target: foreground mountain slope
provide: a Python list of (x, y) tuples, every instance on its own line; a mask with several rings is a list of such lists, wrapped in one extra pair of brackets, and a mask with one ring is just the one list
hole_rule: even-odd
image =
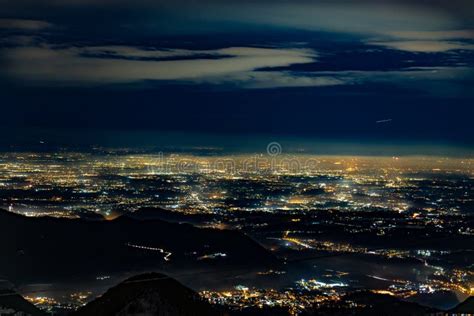
[(182, 285), (179, 282), (164, 275), (156, 273), (149, 273), (133, 277), (110, 289), (104, 295), (77, 311), (71, 316), (90, 316), (94, 315), (109, 316), (144, 316), (148, 315), (152, 316), (219, 316), (223, 314), (215, 310), (211, 305), (206, 302), (202, 301), (198, 294)]
[(8, 315), (39, 316), (46, 316), (46, 314), (27, 301), (21, 296), (14, 292), (10, 290), (0, 290), (0, 315)]
[(449, 315), (458, 314), (467, 314), (474, 315), (474, 297), (470, 297), (464, 301), (454, 308), (448, 312)]

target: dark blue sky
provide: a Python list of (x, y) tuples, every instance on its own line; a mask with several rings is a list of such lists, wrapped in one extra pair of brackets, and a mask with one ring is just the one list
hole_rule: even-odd
[(3, 134), (1, 143), (8, 144), (27, 138), (36, 139), (35, 131), (44, 129), (67, 130), (105, 129), (131, 131), (139, 130), (300, 136), (318, 139), (413, 141), (460, 144), (470, 146), (474, 144), (473, 103), (474, 27), (471, 6), (468, 1), (438, 2), (370, 1), (361, 1), (357, 5), (336, 1), (286, 1), (196, 2), (76, 0), (0, 1), (3, 10), (0, 14), (0, 102), (4, 119), (1, 125), (13, 132), (14, 136)]

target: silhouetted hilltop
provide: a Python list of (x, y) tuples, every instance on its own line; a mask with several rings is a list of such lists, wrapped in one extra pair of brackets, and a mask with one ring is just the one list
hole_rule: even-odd
[(177, 281), (162, 274), (154, 273), (149, 273), (131, 278), (112, 288), (99, 298), (88, 304), (72, 315), (75, 316), (90, 316), (94, 315), (109, 316), (143, 316), (147, 315), (160, 316), (219, 316), (223, 314), (214, 309), (211, 305), (201, 299), (199, 295), (193, 291), (182, 285)]
[[(8, 242), (0, 243), (0, 253), (10, 260), (0, 260), (0, 270), (6, 278), (15, 281), (43, 279), (52, 280), (73, 274), (77, 277), (88, 274), (97, 275), (128, 271), (136, 271), (155, 270), (173, 265), (198, 268), (212, 264), (218, 268), (230, 268), (236, 266), (243, 266), (259, 268), (276, 263), (276, 259), (260, 245), (247, 236), (237, 231), (201, 229), (188, 224), (171, 223), (159, 220), (138, 220), (123, 216), (111, 221), (89, 221), (81, 219), (43, 218), (31, 218), (0, 210), (0, 239)], [(223, 253), (227, 256), (209, 260), (198, 260), (199, 257), (215, 253)]]
[(448, 312), (449, 315), (454, 315), (474, 314), (474, 297), (470, 296), (472, 297), (470, 297)]
[(27, 301), (21, 296), (14, 292), (10, 290), (0, 290), (0, 315), (15, 315), (30, 316), (45, 316), (46, 314)]

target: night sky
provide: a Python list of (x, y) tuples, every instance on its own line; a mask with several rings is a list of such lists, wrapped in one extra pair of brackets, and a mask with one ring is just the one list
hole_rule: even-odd
[(470, 147), (474, 144), (474, 75), (474, 11), (469, 1), (375, 1), (250, 1), (146, 1), (69, 0), (11, 1), (0, 0), (0, 101), (2, 113), (2, 144), (13, 144), (21, 139), (36, 140), (38, 130), (75, 131), (86, 134), (89, 130), (162, 131), (239, 135), (280, 135), (319, 139), (405, 141), (458, 144)]

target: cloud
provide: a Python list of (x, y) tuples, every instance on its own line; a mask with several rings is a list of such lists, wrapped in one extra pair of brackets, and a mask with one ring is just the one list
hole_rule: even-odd
[[(179, 33), (194, 34), (203, 32), (212, 33), (235, 30), (241, 28), (251, 28), (269, 26), (317, 31), (341, 32), (362, 35), (386, 34), (395, 31), (441, 31), (459, 28), (462, 23), (453, 10), (465, 14), (467, 10), (460, 9), (470, 4), (467, 0), (457, 6), (451, 3), (456, 0), (446, 1), (434, 0), (430, 1), (370, 0), (355, 1), (335, 0), (292, 0), (230, 0), (226, 1), (212, 0), (197, 1), (193, 0), (76, 0), (20, 0), (14, 1), (0, 0), (0, 4), (6, 1), (5, 7), (11, 16), (50, 16), (58, 18), (66, 24), (70, 21), (86, 26), (96, 24), (106, 28), (124, 25), (141, 30), (145, 29), (155, 34), (170, 33)], [(94, 15), (98, 8), (107, 9), (107, 15)], [(111, 23), (104, 24), (104, 17)], [(76, 6), (81, 10), (72, 10)]]
[(347, 2), (329, 2), (323, 1), (291, 3), (282, 1), (270, 6), (256, 2), (251, 8), (235, 5), (229, 9), (229, 5), (223, 5), (214, 9), (214, 14), (221, 19), (226, 19), (236, 21), (243, 21), (261, 24), (273, 25), (313, 31), (322, 31), (348, 33), (363, 35), (387, 35), (395, 31), (407, 32), (414, 31), (427, 31), (452, 29), (459, 25), (459, 21), (451, 15), (428, 6), (424, 7), (409, 5), (402, 1), (375, 1)]
[[(56, 48), (46, 45), (37, 46), (6, 48), (1, 51), (1, 55), (6, 62), (5, 73), (11, 77), (32, 82), (60, 84), (99, 84), (124, 83), (148, 80), (177, 81), (194, 83), (231, 84), (246, 88), (258, 88), (331, 85), (342, 84), (339, 80), (328, 78), (320, 78), (312, 76), (300, 76), (289, 72), (255, 71), (262, 68), (280, 67), (294, 64), (314, 62), (317, 55), (313, 50), (307, 49), (240, 47), (234, 47), (212, 50), (206, 50), (162, 49), (158, 50), (146, 49), (128, 46), (103, 46)], [(178, 58), (171, 60), (156, 60), (126, 59), (131, 58)], [(221, 58), (202, 58), (203, 54)], [(109, 54), (98, 57), (93, 55), (101, 53)]]
[(141, 48), (129, 46), (118, 46), (99, 46), (85, 47), (80, 49), (82, 54), (88, 55), (90, 57), (120, 58), (139, 59), (161, 59), (194, 57), (203, 56), (216, 57), (223, 56), (221, 52), (217, 50), (203, 50), (197, 51), (182, 49), (167, 49)]
[(382, 46), (393, 49), (412, 52), (435, 53), (442, 52), (446, 52), (452, 50), (474, 50), (474, 45), (460, 42), (442, 41), (431, 41), (411, 40), (409, 41), (395, 41), (373, 42), (368, 42), (368, 44)]
[(458, 30), (432, 31), (391, 31), (386, 33), (379, 39), (366, 41), (368, 44), (382, 46), (393, 49), (404, 51), (413, 52), (434, 53), (445, 52), (453, 50), (473, 50), (474, 46), (470, 41), (474, 39), (474, 30), (468, 29), (462, 29)]
[(474, 30), (466, 29), (461, 30), (457, 30), (437, 31), (398, 31), (388, 32), (387, 34), (395, 38), (401, 39), (414, 40), (449, 40), (470, 39), (474, 39)]
[(338, 79), (337, 74), (319, 75), (312, 73), (304, 73), (285, 71), (251, 71), (249, 72), (234, 74), (230, 76), (224, 76), (216, 78), (207, 78), (201, 82), (203, 83), (212, 84), (224, 84), (232, 86), (236, 86), (240, 88), (253, 89), (282, 88), (297, 87), (317, 87), (332, 86), (348, 84), (348, 80)]
[[(472, 71), (461, 67), (415, 68), (396, 71), (307, 71), (271, 70), (272, 67), (284, 67), (296, 64), (314, 63), (317, 59), (317, 53), (310, 49), (242, 47), (233, 47), (209, 50), (169, 49), (142, 48), (131, 46), (114, 46), (54, 47), (44, 44), (37, 46), (29, 46), (11, 47), (0, 50), (0, 54), (5, 66), (3, 73), (10, 77), (27, 82), (45, 85), (95, 85), (138, 82), (145, 81), (170, 82), (197, 84), (220, 85), (233, 88), (256, 89), (291, 87), (316, 87), (343, 85), (381, 83), (401, 86), (408, 89), (435, 94), (453, 95), (462, 92), (463, 86), (454, 82), (461, 78), (472, 78)], [(433, 51), (438, 47), (398, 46), (402, 49)], [(394, 41), (379, 45), (396, 45)], [(415, 45), (417, 41), (408, 41), (410, 45)], [(445, 88), (439, 90), (439, 84)], [(434, 45), (440, 44), (433, 40)]]
[(0, 38), (0, 45), (17, 46), (31, 46), (40, 41), (40, 38), (34, 37), (36, 36), (26, 35), (11, 35), (9, 36), (5, 36)]
[(0, 17), (0, 29), (11, 29), (16, 30), (35, 31), (39, 31), (47, 28), (52, 27), (52, 24), (48, 22), (39, 20), (17, 19), (1, 19)]
[(332, 76), (338, 76), (342, 81), (353, 84), (365, 84), (378, 83), (387, 84), (400, 87), (406, 89), (411, 95), (415, 90), (420, 93), (438, 97), (453, 97), (455, 98), (459, 96), (472, 95), (472, 90), (470, 87), (474, 81), (474, 70), (468, 67), (419, 67), (396, 71), (343, 71), (334, 73), (330, 72), (321, 73), (321, 75)]

